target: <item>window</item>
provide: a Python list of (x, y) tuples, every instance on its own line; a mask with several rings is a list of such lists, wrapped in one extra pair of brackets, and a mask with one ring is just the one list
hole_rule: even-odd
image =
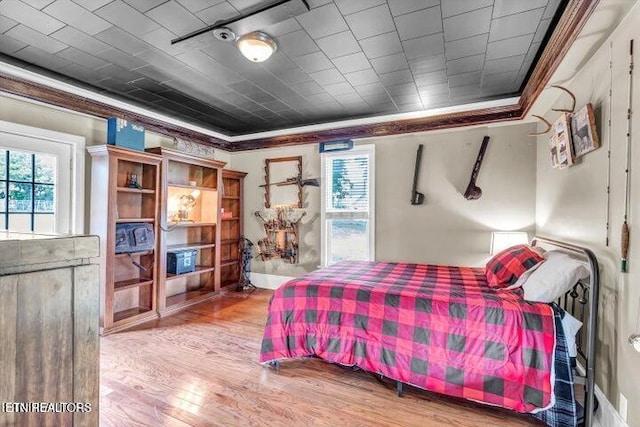
[(14, 150), (8, 150), (0, 149), (0, 229), (9, 229), (15, 231), (33, 231), (43, 233), (53, 233), (55, 229), (55, 199), (56, 157), (52, 155)]
[(20, 232), (51, 233), (83, 233), (84, 205), (84, 154), (85, 141), (84, 137), (42, 129), (4, 121), (0, 121), (0, 229)]
[(374, 260), (374, 153), (374, 145), (364, 145), (347, 151), (322, 154), (322, 203), (322, 265), (326, 266), (345, 260)]

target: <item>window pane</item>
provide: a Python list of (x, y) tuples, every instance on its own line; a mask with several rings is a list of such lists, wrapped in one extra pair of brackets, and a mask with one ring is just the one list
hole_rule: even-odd
[(46, 234), (50, 234), (54, 233), (55, 221), (55, 215), (51, 214), (34, 214), (34, 232), (39, 233)]
[(368, 211), (369, 205), (368, 183), (369, 171), (369, 160), (368, 156), (346, 157), (332, 158), (327, 162), (327, 175), (331, 180), (330, 194), (327, 194), (327, 203), (329, 211)]
[(6, 182), (0, 182), (0, 212), (6, 212), (5, 205), (6, 207), (6, 196), (7, 198), (6, 189)]
[(40, 154), (35, 154), (35, 181), (42, 183), (55, 183), (56, 157), (52, 155)]
[(35, 212), (54, 212), (55, 207), (54, 202), (54, 185), (35, 185)]
[(9, 220), (8, 229), (12, 231), (19, 232), (31, 232), (31, 214), (13, 213), (9, 213)]
[(10, 155), (9, 159), (10, 163), (9, 168), (9, 180), (26, 181), (32, 181), (32, 154), (23, 152), (10, 151)]
[(345, 260), (368, 260), (369, 256), (369, 245), (368, 220), (330, 220), (329, 223), (329, 244), (330, 252), (328, 255), (329, 264), (333, 264)]
[(8, 195), (9, 197), (9, 212), (31, 212), (32, 207), (31, 203), (32, 197), (32, 184), (22, 183), (10, 183)]
[(6, 150), (4, 150), (0, 149), (0, 179), (6, 179)]

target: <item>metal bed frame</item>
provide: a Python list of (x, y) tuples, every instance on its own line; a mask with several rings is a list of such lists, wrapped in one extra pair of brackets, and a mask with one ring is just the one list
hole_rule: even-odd
[(576, 338), (577, 349), (580, 363), (584, 363), (584, 375), (576, 373), (573, 380), (577, 384), (584, 384), (585, 392), (583, 405), (584, 409), (584, 427), (592, 427), (596, 402), (594, 394), (595, 390), (595, 371), (597, 326), (600, 278), (598, 262), (596, 256), (590, 249), (576, 245), (543, 237), (536, 236), (532, 241), (532, 246), (548, 247), (562, 250), (567, 253), (589, 263), (590, 276), (588, 281), (580, 281), (573, 288), (557, 301), (557, 304), (574, 317), (584, 324)]

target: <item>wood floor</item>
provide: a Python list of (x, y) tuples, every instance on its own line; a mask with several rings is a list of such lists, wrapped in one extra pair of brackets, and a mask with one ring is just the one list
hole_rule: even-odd
[(266, 310), (271, 291), (259, 290), (251, 295), (238, 293), (200, 304), (187, 311), (126, 332), (114, 334), (101, 339), (101, 378), (100, 425), (117, 427), (134, 426), (407, 426), (522, 426), (541, 425), (525, 416), (461, 401), (406, 387), (404, 398), (397, 398), (393, 382), (381, 383), (369, 374), (315, 360), (286, 361), (278, 371), (257, 364), (261, 337), (266, 317)]

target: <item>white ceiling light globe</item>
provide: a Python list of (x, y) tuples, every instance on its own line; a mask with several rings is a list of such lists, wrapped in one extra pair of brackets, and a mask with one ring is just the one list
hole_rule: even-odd
[(262, 32), (253, 32), (240, 37), (237, 42), (237, 47), (246, 58), (253, 62), (261, 62), (265, 61), (277, 50), (277, 46), (274, 40), (266, 34)]

